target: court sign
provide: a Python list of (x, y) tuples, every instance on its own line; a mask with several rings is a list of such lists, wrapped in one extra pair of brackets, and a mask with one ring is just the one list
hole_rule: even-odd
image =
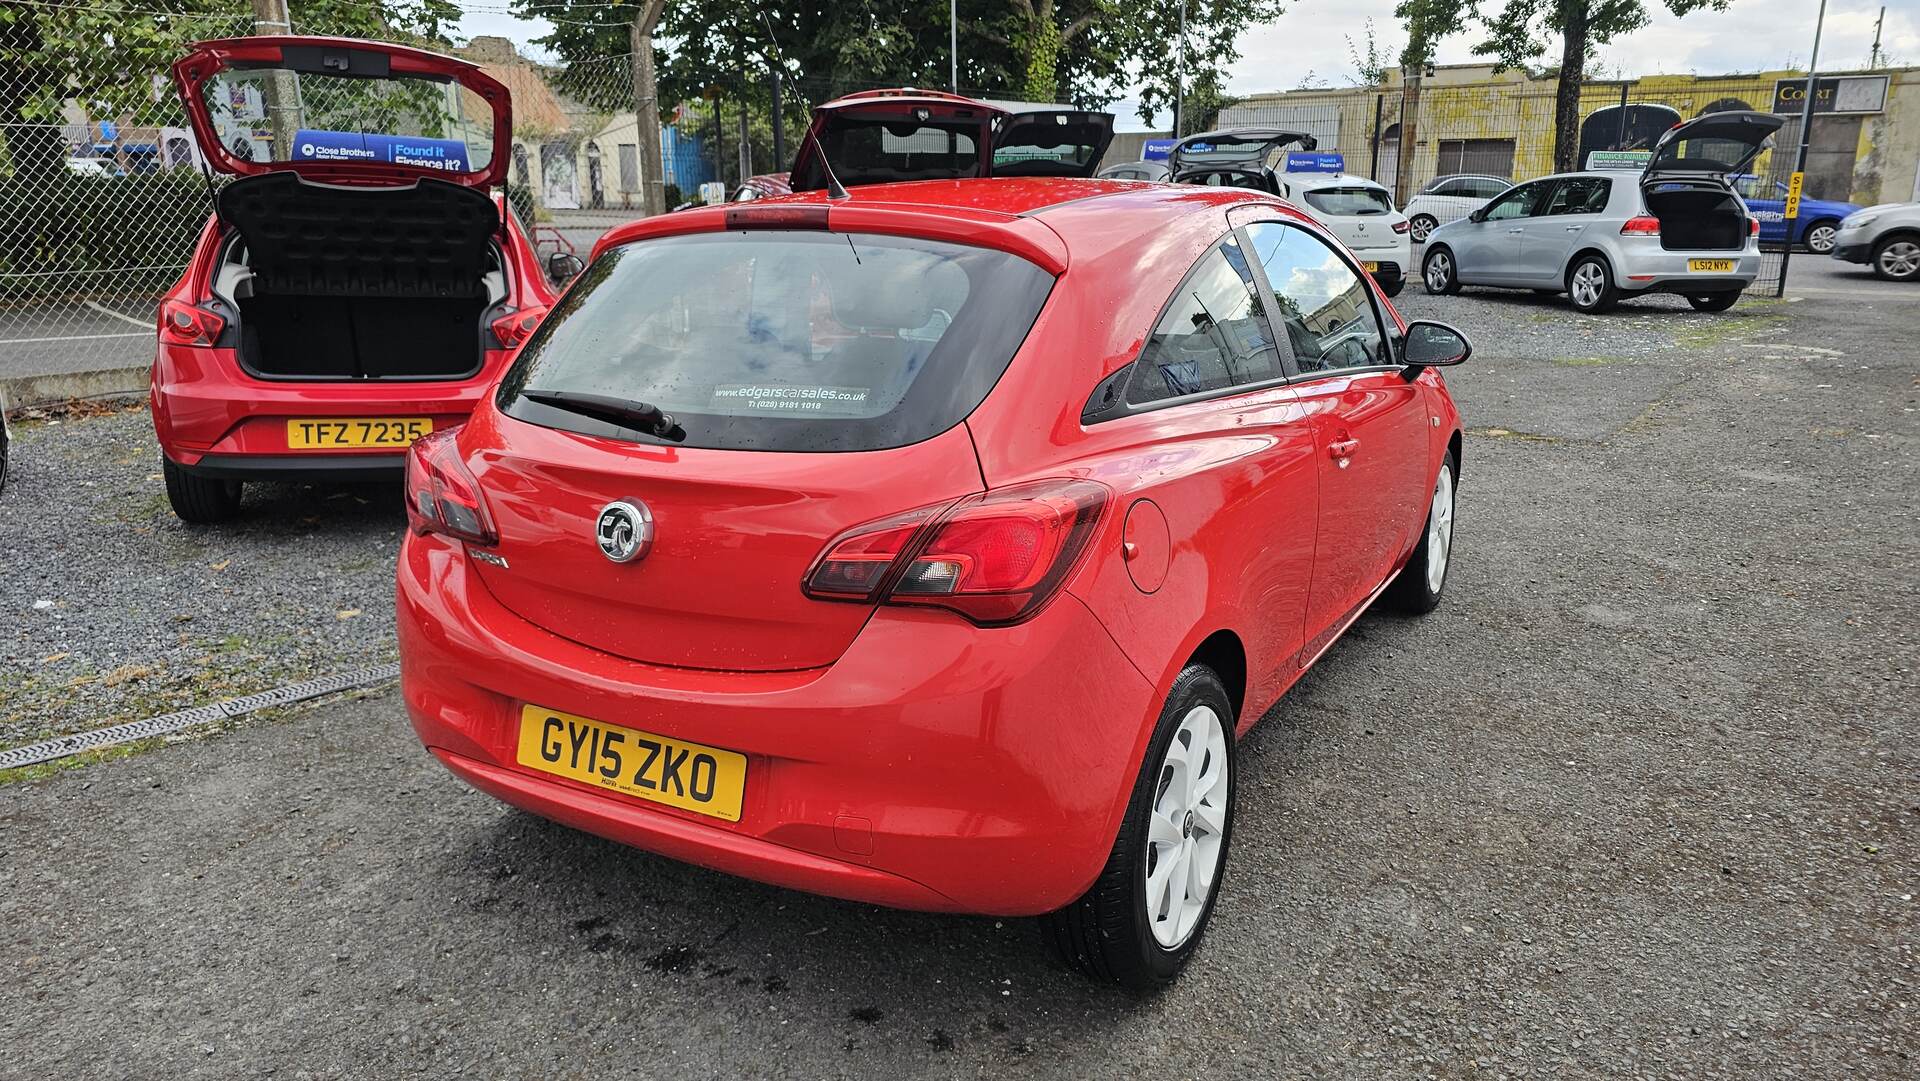
[[(1854, 115), (1877, 114), (1885, 111), (1889, 88), (1889, 75), (1847, 75), (1816, 78), (1812, 112), (1817, 115)], [(1797, 115), (1805, 111), (1807, 79), (1777, 79), (1771, 112)]]

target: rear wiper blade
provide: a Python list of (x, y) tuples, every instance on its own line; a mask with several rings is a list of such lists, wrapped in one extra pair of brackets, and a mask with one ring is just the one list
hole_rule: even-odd
[(649, 403), (611, 396), (579, 392), (536, 390), (522, 390), (521, 396), (541, 404), (605, 421), (663, 439), (678, 442), (686, 439), (686, 432), (670, 414)]

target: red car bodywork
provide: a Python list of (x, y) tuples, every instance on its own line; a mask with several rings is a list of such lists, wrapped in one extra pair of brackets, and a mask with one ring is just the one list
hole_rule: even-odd
[[(700, 209), (623, 226), (603, 237), (593, 253), (672, 234), (726, 230), (730, 216), (825, 206), (832, 231), (947, 239), (1018, 254), (1058, 279), (1008, 370), (964, 421), (916, 445), (854, 453), (770, 453), (627, 444), (527, 424), (484, 400), (452, 445), (498, 525), (497, 547), (410, 530), (399, 557), (398, 602), (404, 697), (419, 738), (454, 773), (501, 800), (593, 833), (704, 866), (807, 891), (909, 908), (1015, 915), (1055, 911), (1088, 889), (1107, 858), (1169, 685), (1196, 656), (1222, 673), (1244, 733), (1387, 584), (1418, 542), (1437, 470), (1460, 439), (1460, 421), (1437, 370), (1369, 370), (1273, 385), (1090, 425), (1081, 416), (1095, 385), (1136, 359), (1170, 295), (1202, 255), (1234, 227), (1273, 218), (1339, 244), (1292, 207), (1256, 192), (1090, 180), (981, 179), (869, 185), (833, 202), (814, 192), (745, 207)], [(1033, 617), (1011, 626), (981, 626), (941, 607), (843, 605), (802, 595), (801, 569), (827, 533), (926, 504), (934, 491), (995, 491), (1042, 478), (1088, 478), (1112, 493), (1063, 589)], [(749, 758), (744, 805), (733, 823), (625, 797), (517, 765), (514, 733), (524, 702), (744, 753)], [(662, 509), (650, 580), (662, 603), (623, 620), (601, 597), (562, 594), (567, 580), (598, 581), (608, 570), (591, 534), (610, 468)], [(771, 512), (814, 507), (818, 530), (784, 536)], [(710, 558), (734, 537), (777, 568), (764, 579), (747, 558)], [(562, 636), (525, 618), (533, 610), (580, 628)]]
[[(150, 409), (162, 454), (173, 463), (208, 475), (230, 477), (348, 478), (375, 475), (397, 476), (404, 463), (404, 447), (377, 451), (289, 447), (288, 419), (428, 417), (436, 430), (462, 423), (532, 327), (510, 329), (504, 341), (499, 320), (509, 315), (538, 316), (556, 299), (535, 248), (500, 194), (491, 196), (500, 218), (495, 243), (508, 292), (495, 310), (480, 364), (471, 374), (444, 380), (295, 380), (257, 377), (241, 364), (231, 309), (205, 336), (188, 326), (178, 333), (168, 326), (169, 312), (203, 313), (214, 298), (213, 278), (233, 230), (216, 214), (209, 217), (180, 280), (160, 298), (160, 327), (150, 382)], [(425, 178), (485, 190), (504, 178), (506, 153), (496, 153), (488, 169), (461, 175), (407, 164), (324, 161), (258, 162), (235, 157), (223, 144), (201, 99), (204, 82), (225, 68), (277, 64), (284, 48), (337, 49), (387, 57), (394, 75), (457, 81), (490, 103), (497, 145), (506, 146), (512, 129), (508, 90), (474, 65), (434, 53), (354, 39), (266, 36), (203, 42), (174, 66), (174, 77), (200, 145), (215, 170), (249, 179), (283, 171), (314, 183), (364, 189), (403, 188)]]

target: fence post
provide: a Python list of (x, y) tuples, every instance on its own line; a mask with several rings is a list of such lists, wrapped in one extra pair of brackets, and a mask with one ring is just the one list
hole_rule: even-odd
[(1383, 116), (1384, 94), (1377, 94), (1376, 99), (1370, 146), (1370, 164), (1368, 178), (1378, 182), (1379, 151), (1381, 132), (1381, 123)]
[(741, 185), (752, 173), (752, 167), (747, 95), (745, 91), (745, 80), (742, 76), (743, 91), (739, 103), (739, 131), (738, 136), (739, 178)]
[(1812, 118), (1817, 85), (1817, 69), (1818, 51), (1823, 28), (1826, 0), (1821, 0), (1809, 64), (1794, 172), (1795, 181), (1790, 182), (1790, 203), (1785, 221), (1785, 238), (1779, 279), (1774, 296), (1783, 297), (1794, 244), (1794, 235), (1801, 184), (1809, 151)]
[[(1619, 117), (1616, 140), (1614, 149), (1618, 151), (1627, 149), (1626, 142), (1628, 123), (1628, 99), (1629, 83), (1623, 81), (1620, 88)], [(1584, 168), (1586, 164), (1576, 162), (1576, 168)]]

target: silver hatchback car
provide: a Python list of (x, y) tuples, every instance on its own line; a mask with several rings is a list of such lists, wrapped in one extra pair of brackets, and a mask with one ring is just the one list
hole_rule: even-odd
[(1758, 223), (1725, 178), (1747, 167), (1783, 123), (1780, 117), (1754, 111), (1712, 113), (1674, 127), (1660, 140), (1644, 173), (1597, 171), (1558, 174), (1516, 185), (1467, 217), (1432, 230), (1420, 270), (1429, 293), (1455, 293), (1463, 284), (1531, 289), (1544, 294), (1566, 293), (1575, 309), (1590, 313), (1606, 312), (1622, 298), (1657, 292), (1682, 294), (1697, 311), (1721, 311), (1731, 307), (1759, 272)]

